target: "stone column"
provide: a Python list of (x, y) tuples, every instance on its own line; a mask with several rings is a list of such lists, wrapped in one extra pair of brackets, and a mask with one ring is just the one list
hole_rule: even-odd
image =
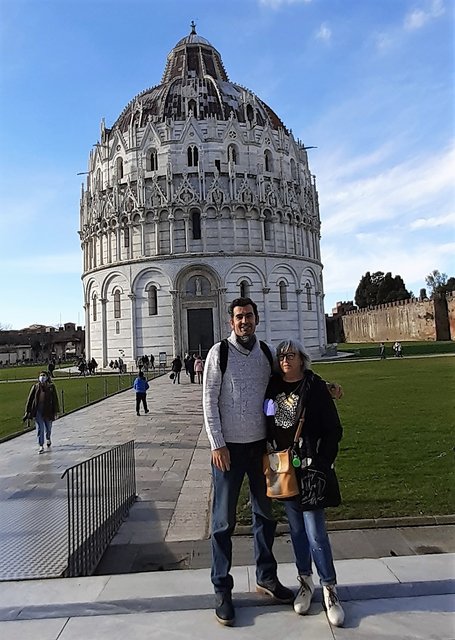
[(262, 290), (263, 295), (264, 307), (264, 320), (266, 328), (266, 342), (270, 344), (272, 335), (270, 319), (269, 305), (267, 301), (267, 296), (270, 291), (270, 287), (264, 287)]
[(119, 224), (117, 227), (117, 239), (116, 246), (117, 262), (121, 262), (121, 227)]
[(288, 235), (287, 231), (288, 225), (288, 216), (285, 214), (283, 218), (283, 226), (285, 245), (285, 254), (289, 254), (288, 243)]
[(131, 357), (134, 363), (136, 360), (136, 303), (135, 305), (136, 296), (133, 292), (127, 295), (131, 302), (130, 306), (131, 314), (131, 321), (130, 325), (131, 337)]
[(90, 302), (86, 302), (84, 306), (85, 314), (85, 354), (87, 360), (91, 358), (90, 351), (91, 353), (90, 336)]
[(179, 353), (181, 356), (181, 347), (180, 314), (180, 295), (178, 290), (170, 290), (172, 298), (172, 323), (173, 355), (174, 359)]
[(320, 291), (316, 290), (315, 292), (316, 306), (317, 323), (318, 339), (318, 344), (321, 355), (323, 351), (324, 339), (325, 333), (322, 325), (321, 312), (321, 305), (322, 299)]
[(141, 236), (141, 255), (144, 256), (146, 255), (146, 251), (145, 232), (145, 227), (146, 223), (145, 219), (143, 220), (142, 220), (140, 224)]
[(299, 339), (303, 346), (305, 346), (304, 335), (303, 317), (302, 308), (302, 304), (301, 299), (302, 289), (296, 289), (297, 302), (298, 320), (299, 335)]
[(218, 299), (218, 327), (215, 327), (215, 341), (219, 341), (225, 337), (225, 328), (227, 320), (226, 288), (221, 287), (217, 289)]
[(155, 235), (155, 255), (158, 256), (159, 254), (159, 218), (158, 214), (155, 214), (153, 219), (154, 223)]
[(207, 213), (202, 211), (201, 216), (201, 235), (203, 251), (205, 254), (207, 250)]
[(100, 298), (101, 308), (101, 353), (102, 367), (104, 368), (108, 366), (107, 340), (107, 298)]
[(184, 226), (185, 247), (185, 252), (189, 252), (189, 212), (187, 211), (183, 214)]
[(168, 217), (169, 223), (169, 253), (172, 254), (174, 253), (174, 216), (171, 212)]
[(259, 216), (259, 221), (261, 236), (261, 249), (264, 254), (265, 251), (265, 233), (264, 229), (265, 221), (265, 216), (263, 212), (261, 212)]

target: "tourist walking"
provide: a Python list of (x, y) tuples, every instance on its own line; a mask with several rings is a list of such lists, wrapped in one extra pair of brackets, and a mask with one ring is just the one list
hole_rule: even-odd
[(380, 359), (386, 359), (385, 346), (385, 345), (382, 341), (379, 346)]
[(59, 412), (59, 405), (57, 393), (55, 386), (51, 381), (47, 371), (41, 371), (38, 378), (38, 382), (31, 387), (26, 403), (23, 420), (34, 419), (36, 425), (39, 450), (40, 454), (44, 453), (44, 438), (46, 438), (47, 448), (51, 447), (51, 438), (53, 422), (57, 417)]
[[(281, 372), (271, 377), (266, 393), (267, 436), (274, 449), (280, 451), (293, 447), (297, 427), (304, 411), (303, 427), (299, 443), (299, 458), (306, 461), (316, 458), (328, 468), (333, 465), (338, 452), (338, 444), (342, 436), (342, 429), (335, 405), (325, 382), (309, 369), (310, 360), (299, 340), (290, 339), (280, 343), (277, 348), (277, 357)], [(344, 612), (338, 597), (336, 587), (337, 582), (331, 547), (326, 528), (324, 509), (318, 508), (307, 510), (301, 506), (300, 496), (282, 500), (287, 515), (298, 574), (299, 590), (294, 602), (294, 611), (303, 616), (309, 610), (315, 587), (312, 578), (312, 560), (316, 566), (323, 594), (323, 604), (330, 622), (333, 626), (343, 626)], [(338, 494), (325, 496), (328, 503), (339, 504)]]
[(187, 372), (190, 378), (190, 383), (195, 383), (195, 371), (194, 367), (195, 363), (195, 360), (194, 356), (189, 356), (189, 357), (186, 364)]
[(149, 389), (149, 385), (147, 380), (143, 372), (139, 371), (138, 375), (134, 381), (133, 386), (136, 393), (136, 412), (137, 416), (140, 416), (140, 407), (141, 403), (142, 403), (145, 414), (149, 413), (146, 396), (147, 390)]
[(173, 377), (173, 381), (174, 385), (176, 383), (180, 384), (180, 375), (182, 368), (182, 361), (180, 355), (177, 355), (174, 359), (171, 364), (171, 370), (174, 375)]
[(236, 509), (240, 490), (244, 476), (248, 477), (252, 510), (253, 531), (256, 562), (256, 587), (259, 592), (270, 595), (280, 603), (292, 603), (294, 599), (293, 591), (282, 585), (277, 576), (277, 562), (272, 552), (276, 523), (272, 513), (271, 502), (267, 497), (262, 461), (266, 443), (266, 426), (262, 408), (264, 396), (272, 366), (254, 334), (259, 320), (256, 304), (250, 298), (238, 298), (231, 303), (229, 310), (232, 332), (227, 341), (227, 362), (223, 363), (224, 373), (221, 369), (221, 343), (214, 344), (206, 357), (203, 393), (204, 422), (211, 448), (213, 493), (211, 542), (212, 550), (211, 578), (215, 593), (215, 616), (219, 623), (231, 627), (235, 619), (235, 611), (232, 602), (233, 577), (230, 573), (232, 561), (232, 536), (236, 521)]
[(194, 364), (194, 371), (197, 376), (197, 380), (198, 384), (202, 384), (203, 376), (204, 364), (200, 355), (195, 355)]

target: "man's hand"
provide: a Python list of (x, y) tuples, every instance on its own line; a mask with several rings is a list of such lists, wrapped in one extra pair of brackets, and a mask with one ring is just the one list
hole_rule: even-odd
[(222, 472), (230, 470), (230, 455), (228, 447), (225, 446), (220, 448), (213, 450), (211, 455), (212, 457), (212, 462), (214, 466), (218, 468)]
[(327, 387), (333, 399), (338, 400), (342, 398), (344, 394), (343, 395), (343, 390), (341, 386), (336, 383), (327, 383)]

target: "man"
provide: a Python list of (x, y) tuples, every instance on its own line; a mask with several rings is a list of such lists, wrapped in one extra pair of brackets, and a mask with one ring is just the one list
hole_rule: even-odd
[(272, 552), (276, 523), (272, 515), (271, 502), (266, 495), (266, 488), (262, 465), (262, 458), (266, 445), (266, 427), (263, 405), (264, 396), (271, 370), (268, 359), (255, 335), (259, 318), (256, 304), (250, 298), (237, 298), (231, 303), (229, 310), (232, 332), (228, 339), (228, 357), (224, 374), (220, 366), (220, 343), (215, 344), (207, 355), (203, 387), (203, 405), (205, 425), (212, 451), (212, 478), (214, 487), (212, 509), (212, 564), (211, 577), (215, 592), (216, 607), (215, 616), (222, 625), (233, 626), (235, 615), (232, 599), (233, 577), (229, 574), (232, 562), (232, 542), (231, 537), (235, 527), (236, 507), (243, 478), (247, 473), (251, 496), (257, 591), (271, 596), (280, 603), (291, 603), (294, 599), (294, 593), (279, 582), (277, 575), (277, 563)]

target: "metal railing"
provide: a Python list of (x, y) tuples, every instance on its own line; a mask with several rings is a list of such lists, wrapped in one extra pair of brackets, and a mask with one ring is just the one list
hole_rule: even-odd
[(134, 439), (67, 469), (62, 476), (67, 482), (68, 518), (68, 566), (64, 573), (65, 577), (87, 576), (92, 574), (113, 537), (128, 514), (130, 508), (136, 499), (136, 491)]

